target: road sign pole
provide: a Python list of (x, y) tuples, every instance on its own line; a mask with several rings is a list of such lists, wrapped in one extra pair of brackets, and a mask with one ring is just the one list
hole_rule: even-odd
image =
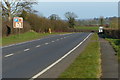
[(19, 29), (19, 39), (20, 37), (20, 27)]
[(17, 28), (15, 28), (15, 33), (18, 34), (17, 32)]

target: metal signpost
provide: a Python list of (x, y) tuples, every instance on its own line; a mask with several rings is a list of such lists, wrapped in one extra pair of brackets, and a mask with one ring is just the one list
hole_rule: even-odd
[(22, 27), (23, 29), (23, 18), (21, 17), (14, 17), (13, 20), (13, 28), (15, 28), (16, 30), (16, 34), (17, 32), (17, 28), (18, 30), (19, 28), (19, 33), (20, 35), (20, 30)]

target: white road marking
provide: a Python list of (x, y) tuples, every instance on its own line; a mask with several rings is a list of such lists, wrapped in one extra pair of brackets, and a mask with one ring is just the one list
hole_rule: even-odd
[(42, 71), (35, 75), (30, 79), (28, 80), (33, 80), (41, 75), (51, 68), (62, 60), (70, 54), (72, 53), (70, 52), (72, 52), (77, 48), (84, 42), (87, 40), (92, 33), (90, 33), (86, 38), (75, 47), (67, 53), (62, 57), (50, 65), (46, 68), (42, 70)]
[(62, 35), (69, 35), (73, 33), (66, 33), (64, 34), (59, 34)]
[[(44, 39), (52, 37), (55, 37), (57, 35), (52, 35), (54, 36), (51, 36), (39, 39), (28, 41), (15, 44), (13, 44), (6, 46), (2, 46), (2, 48), (5, 48), (18, 45), (22, 45), (23, 44), (32, 42)], [(68, 33), (66, 34), (62, 34), (65, 35), (71, 34), (73, 33)]]
[(23, 51), (27, 51), (31, 49), (26, 49)]
[(32, 42), (37, 41), (48, 38), (53, 37), (55, 37), (53, 36), (55, 35), (51, 36), (39, 39), (28, 41), (15, 44), (13, 44), (6, 46), (1, 47), (4, 48), (5, 48), (18, 45), (22, 45), (23, 44)]
[(5, 55), (5, 57), (9, 57), (15, 54), (12, 54), (14, 53), (7, 55)]
[(38, 45), (35, 47), (40, 47), (42, 45)]
[(59, 39), (56, 40), (59, 41)]
[(54, 42), (56, 41), (51, 41)]
[(45, 45), (48, 45), (50, 43), (45, 43)]

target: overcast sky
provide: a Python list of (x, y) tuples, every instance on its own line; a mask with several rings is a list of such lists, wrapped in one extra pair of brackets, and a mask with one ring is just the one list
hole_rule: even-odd
[(41, 15), (47, 17), (51, 15), (52, 14), (57, 14), (63, 19), (65, 19), (64, 14), (69, 11), (72, 12), (74, 12), (78, 17), (78, 19), (87, 19), (97, 17), (103, 16), (106, 17), (118, 16), (118, 2), (39, 2), (37, 6), (36, 4), (33, 8), (37, 10), (39, 12), (36, 14)]

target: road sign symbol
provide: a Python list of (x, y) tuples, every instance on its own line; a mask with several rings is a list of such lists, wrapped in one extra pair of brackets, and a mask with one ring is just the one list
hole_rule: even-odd
[(21, 23), (16, 23), (16, 28), (20, 28), (18, 27), (21, 26)]
[(13, 20), (16, 22), (18, 22), (18, 19), (16, 18)]
[(23, 18), (21, 17), (14, 17), (13, 20), (13, 28), (23, 28)]

